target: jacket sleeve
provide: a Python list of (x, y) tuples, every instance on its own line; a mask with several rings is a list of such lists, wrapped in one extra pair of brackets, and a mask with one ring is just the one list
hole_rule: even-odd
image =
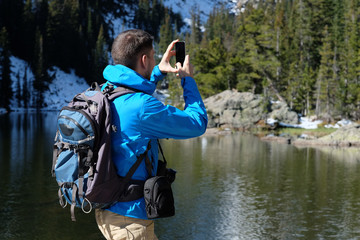
[(207, 123), (207, 113), (194, 79), (190, 77), (187, 77), (182, 79), (183, 94), (185, 102), (185, 109), (181, 110), (169, 105), (164, 105), (159, 101), (151, 96), (147, 97), (143, 105), (143, 108), (141, 114), (140, 128), (143, 135), (148, 138), (166, 138), (183, 139), (195, 137), (202, 135), (206, 131)]

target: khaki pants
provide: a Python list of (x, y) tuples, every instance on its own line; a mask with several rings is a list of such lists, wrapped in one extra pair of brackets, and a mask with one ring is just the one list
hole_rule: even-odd
[(106, 210), (96, 209), (95, 211), (96, 221), (100, 230), (104, 236), (108, 240), (158, 240), (154, 232), (154, 221), (150, 220), (146, 220), (127, 217), (120, 215), (114, 213)]

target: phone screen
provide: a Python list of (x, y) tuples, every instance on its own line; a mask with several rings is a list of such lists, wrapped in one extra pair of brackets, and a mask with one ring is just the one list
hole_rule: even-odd
[(185, 42), (176, 42), (175, 44), (176, 58), (176, 62), (180, 62), (183, 67), (183, 63), (185, 59)]

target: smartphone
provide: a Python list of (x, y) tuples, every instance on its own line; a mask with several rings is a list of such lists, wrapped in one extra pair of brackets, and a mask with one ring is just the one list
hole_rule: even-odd
[(176, 63), (178, 62), (182, 63), (181, 64), (182, 67), (185, 59), (185, 42), (177, 42), (175, 43), (176, 59)]

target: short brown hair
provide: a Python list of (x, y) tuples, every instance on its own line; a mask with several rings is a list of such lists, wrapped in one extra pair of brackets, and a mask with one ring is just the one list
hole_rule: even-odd
[(142, 30), (136, 29), (131, 29), (133, 30), (128, 30), (121, 33), (116, 37), (113, 43), (111, 53), (113, 60), (115, 64), (120, 64), (128, 67), (134, 70), (136, 66), (137, 58), (138, 60), (139, 55), (148, 54), (153, 47), (153, 37), (148, 33)]

